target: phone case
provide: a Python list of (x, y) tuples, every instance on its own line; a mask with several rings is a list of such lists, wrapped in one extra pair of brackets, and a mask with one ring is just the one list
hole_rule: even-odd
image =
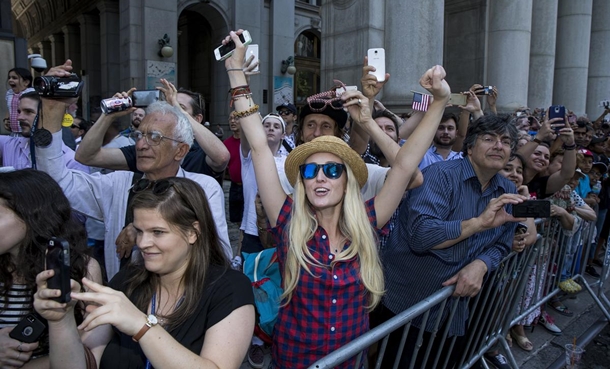
[(546, 218), (550, 217), (550, 211), (551, 205), (550, 201), (546, 200), (528, 200), (519, 204), (513, 205), (513, 216), (517, 218)]
[(29, 314), (23, 318), (15, 328), (9, 333), (9, 336), (14, 339), (22, 342), (29, 343), (37, 342), (45, 331), (47, 327), (46, 324), (35, 315), (33, 314)]
[[(565, 117), (566, 113), (565, 106), (561, 105), (557, 105), (553, 106), (549, 106), (549, 113), (548, 119), (550, 120), (556, 118), (562, 118), (562, 121), (554, 123), (555, 127), (555, 131), (557, 132), (565, 126)], [(563, 122), (564, 126), (560, 126)]]
[(462, 94), (456, 93), (452, 93), (448, 102), (450, 104), (454, 105), (463, 106), (467, 104), (467, 96)]
[[(235, 50), (235, 45), (233, 41), (229, 41), (226, 45), (221, 45), (214, 50), (215, 57), (217, 61), (222, 61), (226, 59), (232, 55), (234, 48)], [(246, 46), (248, 45), (253, 41), (248, 31), (244, 30), (242, 34), (239, 36), (241, 41)]]
[(47, 285), (49, 289), (59, 289), (61, 292), (60, 296), (53, 300), (63, 303), (69, 302), (71, 289), (70, 286), (70, 248), (67, 241), (59, 238), (52, 238), (48, 244), (46, 258), (46, 268), (54, 270), (54, 276), (47, 281)]
[[(259, 48), (257, 44), (251, 44), (250, 46), (249, 44), (246, 53), (245, 60), (249, 59), (251, 57), (250, 56), (254, 55), (253, 63), (256, 63), (259, 59)], [(257, 65), (253, 70), (254, 72), (258, 72), (259, 70), (259, 66)]]
[(372, 66), (376, 68), (376, 72), (369, 72), (369, 74), (374, 74), (379, 82), (385, 82), (385, 50), (382, 48), (374, 48), (368, 50), (367, 55), (368, 61), (368, 65)]

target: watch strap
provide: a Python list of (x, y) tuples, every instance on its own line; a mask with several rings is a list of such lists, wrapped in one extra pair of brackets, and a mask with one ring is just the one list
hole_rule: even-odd
[(152, 323), (151, 322), (149, 318), (147, 316), (147, 320), (143, 327), (135, 334), (137, 335), (132, 336), (132, 340), (135, 342), (139, 342), (139, 341), (143, 336), (154, 324)]

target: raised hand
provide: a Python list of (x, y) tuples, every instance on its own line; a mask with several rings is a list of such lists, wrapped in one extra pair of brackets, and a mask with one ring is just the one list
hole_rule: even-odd
[(347, 91), (342, 94), (341, 98), (343, 101), (343, 107), (348, 109), (349, 114), (356, 123), (361, 124), (368, 121), (372, 120), (372, 116), (369, 103), (369, 99), (363, 95), (361, 91)]
[(225, 45), (232, 41), (235, 43), (235, 48), (231, 56), (225, 60), (225, 66), (227, 70), (232, 69), (243, 69), (243, 62), (245, 58), (246, 48), (238, 37), (244, 32), (240, 29), (236, 31), (230, 31), (229, 35), (222, 41), (222, 44)]
[(378, 82), (377, 77), (369, 72), (377, 70), (376, 68), (368, 65), (368, 57), (365, 57), (362, 71), (361, 84), (362, 91), (363, 95), (370, 99), (374, 98), (381, 90), (388, 81), (390, 77), (389, 73), (385, 73), (385, 81), (381, 82)]
[(115, 242), (116, 246), (116, 251), (119, 258), (130, 258), (133, 248), (136, 244), (136, 238), (137, 234), (132, 222), (130, 224), (123, 228), (123, 229), (117, 238)]
[(178, 108), (181, 108), (178, 102), (177, 97), (177, 93), (178, 95), (177, 89), (172, 83), (167, 80), (162, 78), (160, 81), (162, 85), (155, 88), (164, 93), (166, 101), (171, 105)]
[(510, 204), (514, 205), (522, 202), (527, 199), (525, 196), (514, 194), (510, 194), (506, 193), (497, 198), (492, 199), (478, 218), (481, 228), (485, 230), (498, 227), (508, 222), (512, 222), (525, 221), (525, 219), (516, 218), (506, 212), (504, 206)]
[[(73, 314), (73, 309), (77, 301), (72, 300), (68, 303), (60, 303), (52, 299), (60, 296), (60, 290), (47, 288), (47, 280), (54, 275), (54, 270), (44, 270), (36, 276), (37, 290), (34, 296), (34, 308), (41, 316), (49, 321), (59, 321), (64, 319), (69, 314)], [(81, 285), (77, 282), (71, 279), (71, 291), (76, 292), (80, 291)]]
[(446, 73), (443, 67), (439, 65), (436, 65), (425, 72), (420, 79), (420, 85), (427, 90), (432, 94), (435, 100), (442, 101), (445, 105), (449, 99), (451, 91), (450, 87), (445, 79)]

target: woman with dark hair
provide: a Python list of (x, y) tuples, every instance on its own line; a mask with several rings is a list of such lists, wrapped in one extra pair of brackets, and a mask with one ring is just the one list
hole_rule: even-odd
[(18, 137), (20, 135), (21, 129), (17, 120), (19, 100), (22, 94), (33, 91), (32, 84), (33, 78), (29, 70), (22, 68), (13, 68), (8, 72), (7, 83), (10, 86), (6, 93), (6, 99), (8, 110), (6, 117), (4, 118), (5, 128), (11, 131), (11, 135)]
[[(133, 225), (137, 233), (136, 243), (141, 254), (142, 263), (123, 268), (106, 287), (83, 277), (82, 282), (91, 292), (80, 293), (77, 282), (73, 281), (72, 299), (86, 303), (88, 315), (78, 327), (71, 312), (73, 304), (58, 314), (59, 304), (51, 299), (53, 291), (45, 288), (48, 272), (39, 273), (37, 280), (39, 288), (35, 303), (38, 312), (49, 321), (49, 333), (52, 338), (50, 360), (53, 368), (92, 368), (86, 361), (86, 351), (91, 351), (99, 368), (238, 368), (245, 357), (254, 327), (253, 293), (249, 280), (241, 273), (231, 269), (220, 245), (214, 221), (204, 192), (198, 184), (186, 178), (169, 178), (156, 181), (142, 179), (133, 186), (134, 195), (130, 206), (134, 215)], [(79, 331), (86, 332), (80, 338)]]
[[(44, 336), (40, 342), (26, 343), (10, 338), (8, 334), (25, 316), (34, 310), (33, 302), (36, 289), (36, 275), (45, 269), (45, 253), (48, 241), (53, 237), (65, 239), (70, 245), (71, 267), (71, 278), (80, 279), (86, 275), (93, 280), (101, 281), (101, 275), (98, 263), (86, 254), (87, 240), (83, 226), (72, 217), (72, 211), (69, 202), (56, 182), (46, 173), (29, 169), (0, 174), (0, 367), (27, 367), (28, 363), (46, 359), (33, 359), (46, 356), (48, 352), (48, 337)], [(84, 307), (79, 305), (75, 312), (77, 321), (82, 321)], [(53, 271), (48, 271), (49, 277)]]

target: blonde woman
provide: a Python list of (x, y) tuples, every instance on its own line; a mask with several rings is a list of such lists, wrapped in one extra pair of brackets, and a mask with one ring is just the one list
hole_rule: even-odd
[[(294, 198), (279, 196), (283, 192), (273, 159), (255, 102), (241, 70), (245, 49), (239, 40), (238, 32), (231, 32), (224, 42), (232, 41), (237, 45), (233, 55), (225, 61), (236, 112), (240, 117), (241, 127), (250, 144), (260, 196), (276, 242), (285, 291), (274, 334), (272, 367), (277, 368), (298, 368), (305, 367), (364, 333), (368, 330), (368, 312), (378, 304), (384, 291), (383, 273), (377, 252), (376, 232), (381, 232), (400, 202), (408, 183), (434, 136), (450, 94), (450, 88), (444, 79), (445, 71), (440, 65), (428, 70), (420, 81), (422, 86), (432, 92), (434, 99), (425, 117), (410, 138), (410, 142), (401, 148), (378, 196), (364, 203), (359, 190), (367, 180), (367, 169), (361, 157), (339, 138), (324, 135), (297, 147), (289, 154), (285, 164), (285, 172), (294, 189)], [(342, 105), (334, 108), (346, 108), (357, 125), (374, 125), (368, 101), (360, 91), (350, 91), (342, 95)], [(323, 102), (309, 107), (314, 111), (321, 111), (326, 106)], [(350, 360), (340, 367), (354, 367), (354, 362)]]

